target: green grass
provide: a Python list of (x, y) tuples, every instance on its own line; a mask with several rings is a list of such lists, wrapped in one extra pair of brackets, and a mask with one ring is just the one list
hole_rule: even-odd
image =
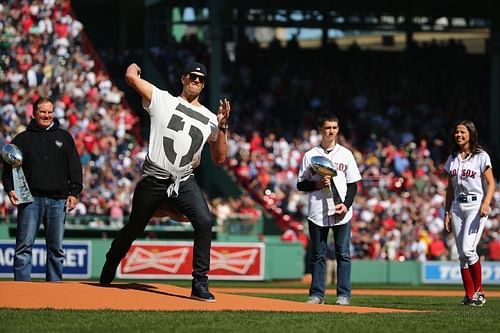
[[(289, 333), (302, 332), (442, 332), (500, 332), (500, 298), (488, 297), (486, 305), (480, 308), (459, 305), (460, 297), (385, 296), (354, 296), (352, 306), (363, 306), (421, 310), (427, 312), (417, 313), (369, 314), (324, 313), (290, 313), (234, 311), (209, 312), (193, 311), (166, 312), (162, 311), (107, 311), (41, 310), (0, 309), (0, 332), (121, 332), (285, 332)], [(210, 286), (229, 287), (290, 287), (305, 288), (305, 284), (275, 283), (242, 283), (213, 281)], [(251, 294), (254, 296), (283, 299), (304, 302), (306, 295)], [(460, 290), (460, 286), (425, 286), (425, 289), (453, 289)], [(403, 289), (413, 289), (413, 286), (377, 286), (382, 288)], [(185, 280), (168, 284), (186, 286)], [(333, 303), (336, 297), (330, 297), (326, 303)], [(487, 290), (498, 290), (498, 287), (488, 286)]]

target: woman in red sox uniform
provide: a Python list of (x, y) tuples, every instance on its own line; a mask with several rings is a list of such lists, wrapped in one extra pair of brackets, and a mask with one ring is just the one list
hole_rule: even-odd
[(490, 210), (490, 205), (495, 189), (495, 185), (490, 158), (488, 154), (478, 143), (478, 134), (473, 121), (464, 120), (457, 123), (454, 128), (453, 135), (454, 142), (451, 154), (446, 161), (445, 169), (449, 174), (449, 178), (446, 196), (444, 224), (447, 232), (453, 231), (459, 256), (462, 277), (465, 293), (463, 304), (477, 306), (482, 306), (486, 301), (482, 285), (482, 272), (480, 260), (476, 250)]

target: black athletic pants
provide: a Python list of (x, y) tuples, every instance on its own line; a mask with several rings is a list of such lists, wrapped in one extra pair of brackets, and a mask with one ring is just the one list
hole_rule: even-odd
[(139, 181), (134, 192), (132, 204), (132, 209), (128, 223), (121, 229), (117, 236), (113, 241), (111, 247), (106, 256), (107, 260), (111, 262), (118, 263), (126, 254), (134, 240), (144, 231), (149, 221), (156, 210), (164, 200), (171, 200), (174, 205), (190, 220), (194, 230), (193, 261), (193, 279), (199, 281), (206, 281), (210, 265), (211, 231), (214, 220), (212, 217), (205, 199), (193, 175), (185, 181), (181, 182), (178, 197), (172, 198), (167, 197), (166, 191), (171, 182), (167, 180), (163, 180), (157, 179), (151, 176), (146, 176)]

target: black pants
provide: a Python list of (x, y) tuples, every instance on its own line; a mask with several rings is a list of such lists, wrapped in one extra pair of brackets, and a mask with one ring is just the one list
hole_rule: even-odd
[(149, 221), (156, 210), (164, 200), (171, 200), (174, 205), (190, 220), (194, 230), (193, 263), (193, 278), (198, 281), (207, 279), (207, 274), (210, 267), (211, 231), (214, 222), (205, 199), (193, 175), (180, 184), (179, 193), (178, 197), (174, 198), (167, 198), (166, 191), (170, 183), (169, 181), (159, 180), (150, 176), (141, 179), (135, 188), (132, 204), (132, 209), (128, 223), (121, 229), (117, 236), (113, 241), (111, 247), (106, 256), (107, 260), (112, 262), (117, 263), (125, 256), (133, 242), (145, 229)]

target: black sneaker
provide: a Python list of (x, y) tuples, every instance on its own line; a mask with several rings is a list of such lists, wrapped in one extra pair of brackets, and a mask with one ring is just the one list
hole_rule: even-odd
[(473, 301), (474, 300), (470, 297), (466, 295), (466, 297), (465, 295), (461, 303), (461, 304), (466, 305), (472, 305)]
[(206, 281), (197, 281), (193, 280), (192, 285), (191, 298), (207, 302), (215, 302), (215, 298), (213, 294), (209, 292), (208, 286), (208, 282)]
[(100, 284), (103, 285), (110, 285), (114, 278), (115, 278), (116, 272), (119, 262), (115, 264), (110, 261), (111, 260), (106, 260), (106, 261), (102, 269), (100, 277)]
[(483, 306), (486, 302), (486, 300), (483, 292), (481, 291), (477, 291), (474, 295), (472, 299), (472, 304), (470, 305), (477, 306)]

